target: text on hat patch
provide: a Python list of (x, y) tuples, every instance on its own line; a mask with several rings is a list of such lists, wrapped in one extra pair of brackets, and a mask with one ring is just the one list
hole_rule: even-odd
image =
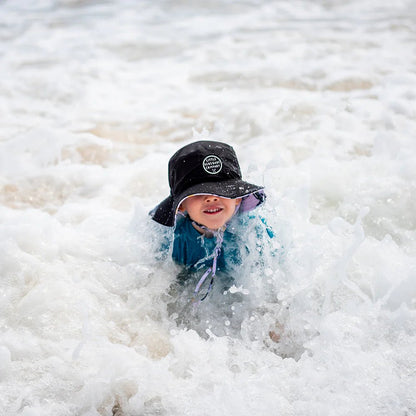
[(222, 169), (222, 162), (220, 158), (214, 155), (210, 155), (206, 157), (205, 158), (202, 163), (203, 167), (203, 168), (207, 173), (211, 174), (215, 174), (219, 173)]

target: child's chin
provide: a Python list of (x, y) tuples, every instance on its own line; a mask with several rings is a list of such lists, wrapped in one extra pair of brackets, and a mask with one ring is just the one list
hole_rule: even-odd
[(227, 222), (222, 218), (215, 218), (217, 219), (211, 218), (213, 219), (208, 218), (204, 218), (204, 220), (201, 224), (210, 229), (215, 230), (221, 228)]

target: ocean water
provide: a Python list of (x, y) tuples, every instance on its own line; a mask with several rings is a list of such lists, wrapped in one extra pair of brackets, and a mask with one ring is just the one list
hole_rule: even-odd
[[(0, 10), (0, 411), (8, 416), (179, 415), (407, 416), (416, 415), (416, 7), (414, 0), (310, 0), (172, 1), (2, 0)], [(229, 292), (217, 289), (196, 309), (187, 307), (184, 297), (172, 290), (179, 267), (154, 255), (158, 231), (146, 213), (168, 195), (167, 160), (180, 146), (201, 138), (225, 140), (235, 147), (246, 180), (265, 185), (269, 197), (261, 212), (276, 233), (279, 256), (264, 255), (266, 267), (242, 270)]]

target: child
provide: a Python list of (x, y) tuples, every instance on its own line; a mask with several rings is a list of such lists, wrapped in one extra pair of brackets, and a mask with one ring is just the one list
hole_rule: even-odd
[[(266, 197), (262, 186), (255, 185), (243, 181), (238, 161), (233, 148), (225, 143), (213, 141), (198, 141), (185, 146), (176, 152), (169, 161), (169, 175), (170, 195), (150, 212), (154, 221), (169, 227), (175, 227), (172, 253), (172, 257), (176, 262), (185, 266), (187, 271), (195, 271), (206, 268), (195, 289), (196, 296), (205, 280), (211, 275), (210, 285), (201, 300), (207, 296), (213, 284), (217, 271), (229, 272), (242, 263), (243, 251), (251, 251), (244, 243), (238, 233), (242, 221), (237, 221), (237, 217), (263, 203)], [(268, 235), (272, 236), (271, 230), (267, 229)]]

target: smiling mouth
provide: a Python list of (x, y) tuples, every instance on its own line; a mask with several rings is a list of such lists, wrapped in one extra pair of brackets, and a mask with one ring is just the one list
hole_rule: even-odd
[(206, 214), (213, 215), (211, 214), (216, 214), (222, 211), (224, 209), (220, 208), (209, 208), (211, 209), (207, 209), (203, 211)]

